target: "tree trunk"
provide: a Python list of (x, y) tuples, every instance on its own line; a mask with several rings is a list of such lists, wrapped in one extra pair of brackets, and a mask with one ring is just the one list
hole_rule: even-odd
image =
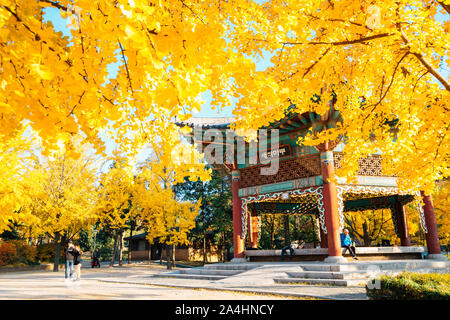
[(273, 219), (275, 219), (273, 216), (272, 222), (270, 226), (270, 245), (271, 249), (274, 249), (274, 241), (275, 231), (274, 233), (275, 220)]
[(131, 257), (132, 245), (131, 247), (132, 242), (132, 238), (133, 228), (130, 227), (130, 235), (128, 243), (128, 264), (131, 264), (131, 259), (132, 255)]
[(166, 265), (168, 270), (171, 270), (172, 268), (171, 258), (170, 247), (168, 244), (165, 244), (166, 254)]
[(122, 266), (123, 254), (123, 232), (122, 230), (119, 234), (119, 266)]
[(162, 244), (159, 244), (159, 249), (158, 249), (160, 257), (160, 265), (162, 265), (162, 256), (163, 248)]
[(289, 221), (289, 215), (284, 215), (284, 232), (285, 242), (285, 246), (288, 246), (290, 243), (290, 238)]
[(363, 226), (363, 236), (364, 246), (369, 246), (370, 244), (370, 236), (369, 234), (367, 221), (364, 221)]
[(224, 263), (226, 259), (225, 255), (226, 253), (225, 238), (225, 232), (223, 232), (222, 235), (222, 262)]
[(114, 236), (114, 241), (113, 252), (110, 264), (111, 268), (114, 264), (117, 252), (118, 238), (118, 232), (116, 232)]
[(205, 265), (207, 261), (206, 243), (206, 234), (203, 234), (203, 265)]
[(317, 234), (317, 239), (318, 243), (321, 243), (322, 239), (321, 238), (321, 228), (320, 221), (318, 217), (314, 217), (314, 221), (315, 225), (317, 228), (316, 232)]
[(173, 268), (175, 268), (176, 254), (176, 247), (174, 243), (172, 246), (172, 264)]
[(311, 222), (313, 233), (313, 248), (316, 248), (317, 241), (317, 237), (316, 224), (315, 217), (311, 215)]
[(150, 240), (148, 244), (149, 246), (148, 261), (149, 264), (151, 264), (151, 263), (152, 247), (150, 242)]
[(60, 232), (56, 232), (55, 235), (55, 250), (54, 265), (53, 270), (54, 272), (58, 272), (59, 268), (61, 243), (60, 242)]

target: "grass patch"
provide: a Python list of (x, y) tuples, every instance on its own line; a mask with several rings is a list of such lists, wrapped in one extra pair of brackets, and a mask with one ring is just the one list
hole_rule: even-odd
[(392, 276), (384, 275), (379, 278), (380, 282), (380, 289), (370, 289), (366, 286), (367, 295), (370, 299), (377, 300), (450, 300), (450, 274), (436, 274), (438, 273), (425, 274), (408, 272), (404, 272), (396, 276)]

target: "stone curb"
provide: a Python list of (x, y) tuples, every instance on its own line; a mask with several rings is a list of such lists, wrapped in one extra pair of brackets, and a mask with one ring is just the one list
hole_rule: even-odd
[(0, 273), (22, 272), (50, 270), (53, 270), (53, 264), (42, 264), (40, 265), (31, 266), (13, 267), (0, 267)]
[(142, 285), (153, 286), (168, 287), (186, 289), (199, 289), (215, 291), (236, 292), (257, 294), (264, 295), (275, 295), (296, 298), (311, 298), (327, 300), (343, 300), (341, 299), (324, 296), (309, 294), (294, 293), (281, 291), (272, 291), (256, 289), (256, 290), (245, 289), (223, 288), (213, 288), (205, 286), (191, 286), (187, 285), (165, 284), (148, 283), (128, 281), (110, 280), (96, 280), (102, 282), (114, 283)]

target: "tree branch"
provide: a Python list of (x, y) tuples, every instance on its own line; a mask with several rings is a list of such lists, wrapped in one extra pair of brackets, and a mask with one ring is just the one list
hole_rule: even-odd
[(326, 42), (322, 41), (316, 42), (304, 42), (306, 43), (298, 42), (283, 42), (283, 44), (290, 45), (332, 45), (337, 46), (354, 44), (359, 43), (365, 43), (365, 42), (381, 38), (388, 37), (394, 35), (391, 33), (381, 33), (383, 34), (379, 34), (367, 37), (360, 38), (358, 39), (341, 41), (333, 42)]
[[(414, 52), (410, 52), (416, 57), (426, 69), (429, 73), (430, 73), (443, 85), (447, 91), (450, 91), (450, 85), (446, 79), (437, 71), (432, 67), (432, 66), (425, 58), (422, 54)], [(410, 45), (410, 42), (408, 38), (401, 28), (399, 24), (397, 24), (397, 27), (401, 34), (402, 39), (403, 41), (406, 45)]]
[(450, 5), (446, 4), (442, 1), (438, 1), (438, 2), (447, 12), (448, 13), (450, 14)]
[(54, 1), (48, 0), (40, 0), (40, 2), (42, 2), (50, 4), (52, 6), (57, 8), (61, 10), (68, 11), (68, 8), (63, 5), (62, 5), (59, 3)]
[(132, 93), (134, 93), (134, 92), (131, 81), (130, 73), (128, 67), (127, 61), (126, 61), (123, 47), (119, 39), (118, 42), (121, 52), (122, 58), (124, 62), (127, 74), (127, 76), (129, 83), (130, 88)]
[(396, 65), (394, 69), (394, 71), (392, 75), (391, 80), (386, 90), (380, 99), (376, 104), (375, 106), (377, 106), (379, 104), (380, 104), (387, 94), (393, 83), (395, 76), (397, 70), (403, 60), (410, 52), (408, 50), (401, 58)]
[(320, 61), (331, 49), (331, 47), (329, 47), (318, 59), (318, 60), (313, 63), (306, 71), (303, 75), (304, 78), (311, 70), (312, 70), (315, 65), (317, 65), (318, 61), (319, 63)]

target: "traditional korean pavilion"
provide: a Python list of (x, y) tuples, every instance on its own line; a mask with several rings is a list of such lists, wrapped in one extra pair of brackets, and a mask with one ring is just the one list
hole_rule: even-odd
[[(442, 259), (432, 199), (419, 190), (407, 194), (398, 189), (396, 177), (383, 175), (381, 154), (374, 154), (360, 160), (355, 184), (349, 184), (343, 179), (338, 178), (337, 183), (328, 180), (341, 165), (344, 144), (343, 140), (330, 141), (315, 147), (302, 146), (297, 143), (299, 136), (304, 135), (310, 130), (325, 130), (334, 126), (340, 119), (340, 113), (331, 107), (327, 113), (321, 116), (312, 112), (300, 114), (288, 110), (284, 118), (271, 124), (264, 129), (278, 129), (279, 146), (271, 148), (269, 135), (264, 132), (265, 137), (258, 133), (258, 139), (267, 138), (268, 148), (257, 154), (252, 153), (249, 143), (233, 144), (231, 157), (224, 147), (222, 153), (231, 161), (221, 165), (232, 173), (234, 244), (234, 256), (236, 260), (257, 255), (259, 250), (245, 250), (245, 247), (257, 249), (261, 228), (260, 220), (261, 214), (309, 214), (317, 217), (320, 240), (320, 249), (311, 249), (311, 258), (317, 250), (321, 251), (321, 259), (330, 262), (344, 262), (340, 241), (340, 234), (343, 230), (345, 212), (390, 208), (396, 232), (401, 241), (401, 252), (407, 252), (411, 244), (404, 205), (416, 202), (422, 228), (426, 236), (428, 258)], [(233, 118), (191, 118), (191, 120), (176, 123), (180, 126), (188, 125), (202, 134), (200, 139), (196, 140), (205, 148), (214, 144), (224, 146), (229, 143), (224, 136), (229, 132)], [(278, 161), (278, 170), (273, 174), (263, 174), (261, 169), (269, 167), (272, 163), (261, 163), (264, 156)], [(220, 140), (205, 133), (210, 129), (224, 135)], [(423, 199), (424, 206), (420, 206), (419, 198)], [(239, 154), (245, 154), (245, 159), (240, 158)]]

